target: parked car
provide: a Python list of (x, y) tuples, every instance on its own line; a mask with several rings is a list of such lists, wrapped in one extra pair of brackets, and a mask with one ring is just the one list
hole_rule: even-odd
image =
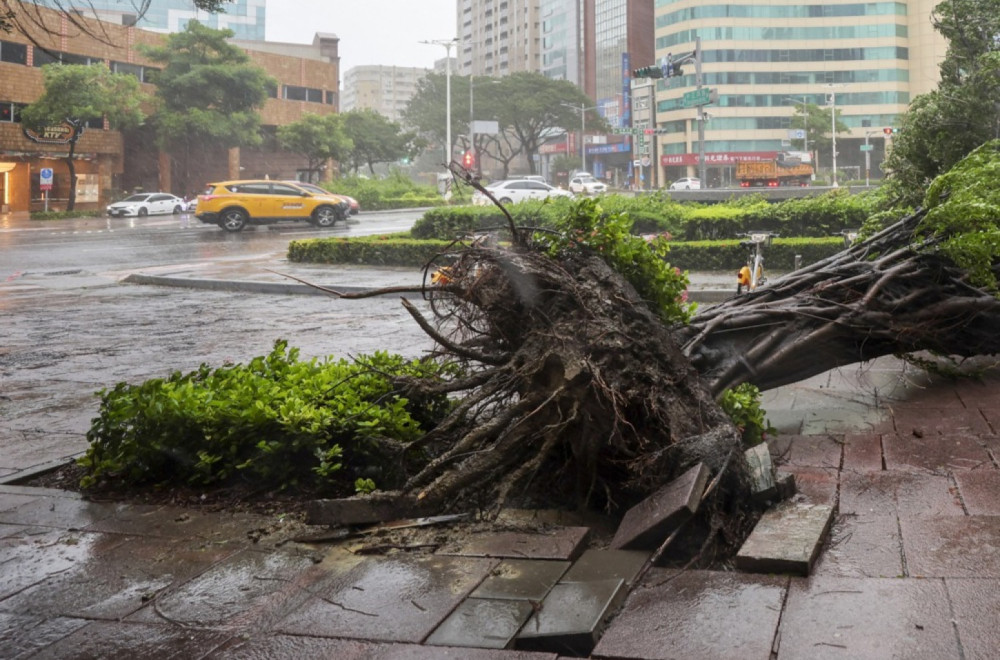
[[(512, 179), (492, 183), (485, 187), (502, 204), (516, 203), (530, 199), (545, 199), (551, 197), (575, 197), (571, 192), (542, 182), (524, 179)], [(473, 195), (472, 200), (473, 205), (487, 205), (491, 203), (488, 197), (477, 190)]]
[(546, 179), (541, 175), (526, 175), (522, 177), (519, 177), (525, 180), (536, 181), (544, 183), (547, 183)]
[(186, 202), (181, 198), (168, 193), (155, 192), (153, 193), (140, 193), (134, 194), (120, 201), (108, 205), (106, 209), (107, 215), (124, 217), (129, 216), (144, 217), (149, 215), (168, 214), (179, 214), (186, 210)]
[(331, 227), (338, 221), (345, 221), (349, 210), (348, 204), (340, 198), (329, 193), (320, 194), (307, 190), (299, 185), (280, 181), (258, 180), (240, 180), (209, 183), (204, 193), (199, 196), (195, 215), (202, 222), (218, 225), (228, 231), (239, 232), (248, 224), (266, 224), (289, 220), (308, 221), (320, 227)]
[(340, 193), (331, 193), (328, 191), (315, 184), (305, 182), (293, 181), (288, 182), (318, 194), (333, 194), (348, 202), (349, 206), (349, 211), (351, 215), (357, 215), (360, 211), (360, 205), (354, 198)]
[(603, 193), (607, 191), (607, 185), (589, 174), (578, 174), (569, 179), (569, 188), (571, 192), (579, 194), (593, 195)]
[(669, 187), (670, 190), (692, 190), (701, 189), (701, 181), (697, 178), (681, 178), (671, 183)]

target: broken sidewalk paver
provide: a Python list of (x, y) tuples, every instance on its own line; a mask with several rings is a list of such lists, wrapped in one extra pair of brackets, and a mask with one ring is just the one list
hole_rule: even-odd
[(951, 471), (992, 468), (992, 462), (983, 441), (978, 437), (970, 435), (930, 435), (923, 437), (899, 434), (884, 434), (882, 440), (887, 470), (927, 471), (944, 473)]
[(470, 595), (475, 598), (520, 600), (540, 602), (570, 566), (569, 561), (557, 561), (505, 559), (491, 573)]
[(765, 512), (736, 556), (736, 565), (739, 570), (766, 573), (789, 573), (801, 575), (808, 575), (832, 522), (834, 510), (832, 506), (818, 504), (784, 503)]
[(977, 578), (1000, 578), (1000, 516), (969, 515), (971, 516), (909, 517), (900, 516), (900, 527), (908, 574), (914, 577)]
[(757, 575), (711, 571), (677, 571), (654, 568), (630, 594), (619, 614), (607, 629), (594, 650), (594, 657), (608, 658), (718, 660), (746, 660), (750, 658), (769, 658), (781, 614), (788, 578), (781, 576)]
[(693, 515), (697, 510), (709, 476), (709, 469), (700, 462), (685, 473), (630, 509), (625, 515), (611, 543), (613, 549), (655, 549), (681, 524)]
[(609, 579), (583, 582), (569, 582), (556, 584), (519, 633), (515, 642), (515, 648), (536, 651), (549, 651), (579, 656), (588, 656), (611, 618), (627, 593), (622, 579)]
[(276, 631), (293, 634), (418, 643), (425, 639), (490, 572), (499, 563), (494, 560), (435, 555), (425, 556), (408, 556), (369, 557), (345, 571), (337, 571), (318, 583), (309, 585), (309, 599), (277, 624)]
[(590, 532), (589, 527), (555, 527), (542, 532), (506, 532), (482, 533), (467, 537), (457, 542), (446, 543), (436, 554), (474, 557), (517, 558), (547, 560), (573, 560), (583, 551)]
[(583, 582), (596, 580), (621, 579), (625, 582), (626, 587), (630, 588), (639, 572), (652, 554), (646, 551), (638, 551), (603, 549), (590, 549), (585, 552), (572, 566), (560, 580), (560, 582)]
[(777, 488), (774, 468), (769, 449), (765, 442), (745, 450), (745, 457), (749, 470), (751, 485), (751, 492), (755, 500), (762, 501), (774, 498), (777, 493)]
[(442, 623), (426, 641), (427, 645), (501, 649), (508, 648), (521, 628), (536, 607), (528, 600), (488, 599), (471, 597), (464, 600)]
[(954, 477), (961, 495), (961, 499), (970, 515), (1000, 515), (1000, 470), (955, 471)]

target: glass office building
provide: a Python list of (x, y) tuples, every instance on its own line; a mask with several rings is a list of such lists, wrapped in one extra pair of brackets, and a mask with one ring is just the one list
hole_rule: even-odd
[[(802, 144), (790, 130), (796, 106), (834, 107), (851, 133), (837, 135), (838, 168), (844, 178), (864, 178), (866, 166), (874, 159), (876, 168), (884, 156), (883, 127), (892, 127), (914, 97), (937, 87), (938, 67), (947, 46), (928, 19), (935, 3), (927, 0), (895, 2), (825, 2), (811, 5), (785, 0), (713, 3), (702, 0), (655, 0), (655, 43), (657, 60), (669, 55), (674, 59), (693, 52), (700, 37), (703, 88), (715, 90), (719, 99), (706, 107), (704, 143), (709, 185), (730, 185), (736, 158), (761, 158)], [(659, 162), (668, 180), (698, 174), (699, 154), (697, 109), (685, 106), (684, 94), (698, 89), (694, 63), (684, 66), (682, 76), (656, 81), (657, 118)], [(818, 152), (820, 169), (832, 167), (832, 152)]]
[(140, 0), (87, 0), (78, 5), (79, 11), (85, 15), (120, 24), (133, 25), (146, 30), (161, 32), (176, 32), (184, 30), (188, 21), (195, 19), (205, 25), (214, 29), (228, 28), (234, 32), (234, 38), (240, 40), (263, 41), (265, 37), (266, 0), (234, 0), (226, 4), (226, 13), (213, 14), (196, 9), (192, 0), (150, 0), (148, 10), (139, 18), (137, 9), (141, 4)]

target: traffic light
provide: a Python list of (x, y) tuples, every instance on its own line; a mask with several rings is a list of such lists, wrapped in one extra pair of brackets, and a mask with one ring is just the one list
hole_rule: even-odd
[(462, 163), (464, 168), (470, 170), (474, 168), (475, 162), (475, 153), (471, 150), (467, 150), (464, 154)]
[(891, 135), (899, 132), (899, 128), (895, 128), (885, 127), (887, 128), (883, 128), (883, 133), (886, 135)]
[(663, 70), (658, 66), (646, 66), (648, 67), (643, 67), (633, 70), (633, 78), (663, 78)]

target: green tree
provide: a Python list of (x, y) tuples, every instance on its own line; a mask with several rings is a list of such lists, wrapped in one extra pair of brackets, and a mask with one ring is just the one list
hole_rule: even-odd
[(73, 127), (73, 131), (66, 160), (70, 181), (67, 211), (75, 210), (76, 196), (75, 149), (78, 140), (88, 122), (107, 118), (113, 128), (122, 129), (139, 124), (144, 118), (140, 105), (145, 98), (140, 89), (139, 81), (132, 75), (113, 73), (104, 65), (66, 65), (53, 64), (43, 67), (44, 92), (36, 101), (22, 110), (22, 123), (26, 128), (38, 130), (47, 125), (66, 123)]
[(932, 19), (934, 26), (948, 41), (948, 51), (940, 66), (941, 80), (937, 89), (916, 98), (902, 117), (886, 160), (893, 190), (904, 202), (914, 206), (919, 204), (922, 192), (935, 177), (949, 170), (967, 155), (987, 141), (1000, 136), (1000, 42), (995, 38), (1000, 32), (1000, 17), (995, 3), (982, 0), (947, 0), (936, 6)]
[(168, 150), (183, 142), (218, 148), (242, 146), (255, 146), (261, 143), (259, 109), (264, 105), (270, 91), (275, 91), (277, 83), (263, 69), (251, 63), (245, 52), (227, 42), (235, 34), (230, 30), (215, 30), (191, 20), (184, 31), (169, 35), (163, 45), (142, 48), (144, 54), (165, 67), (152, 78), (157, 90), (158, 107), (155, 119), (159, 147)]
[(363, 166), (367, 166), (370, 173), (374, 175), (374, 164), (392, 162), (414, 157), (422, 151), (426, 143), (413, 132), (403, 130), (400, 124), (392, 121), (371, 109), (359, 109), (344, 113), (344, 129), (353, 146), (347, 158), (350, 167), (355, 173)]
[(318, 115), (309, 113), (297, 121), (278, 128), (277, 137), (284, 148), (302, 155), (307, 159), (309, 172), (318, 172), (324, 161), (330, 159), (342, 161), (348, 157), (354, 146), (352, 140), (348, 138), (344, 129), (344, 117), (338, 114)]
[[(797, 104), (789, 126), (793, 129), (803, 129), (807, 132), (805, 140), (792, 140), (793, 146), (803, 151), (807, 144), (810, 151), (817, 152), (821, 151), (829, 155), (832, 146), (831, 129), (831, 113), (829, 107), (824, 107), (814, 104)], [(836, 130), (838, 135), (849, 132), (849, 127), (840, 120), (841, 112), (837, 109)]]

